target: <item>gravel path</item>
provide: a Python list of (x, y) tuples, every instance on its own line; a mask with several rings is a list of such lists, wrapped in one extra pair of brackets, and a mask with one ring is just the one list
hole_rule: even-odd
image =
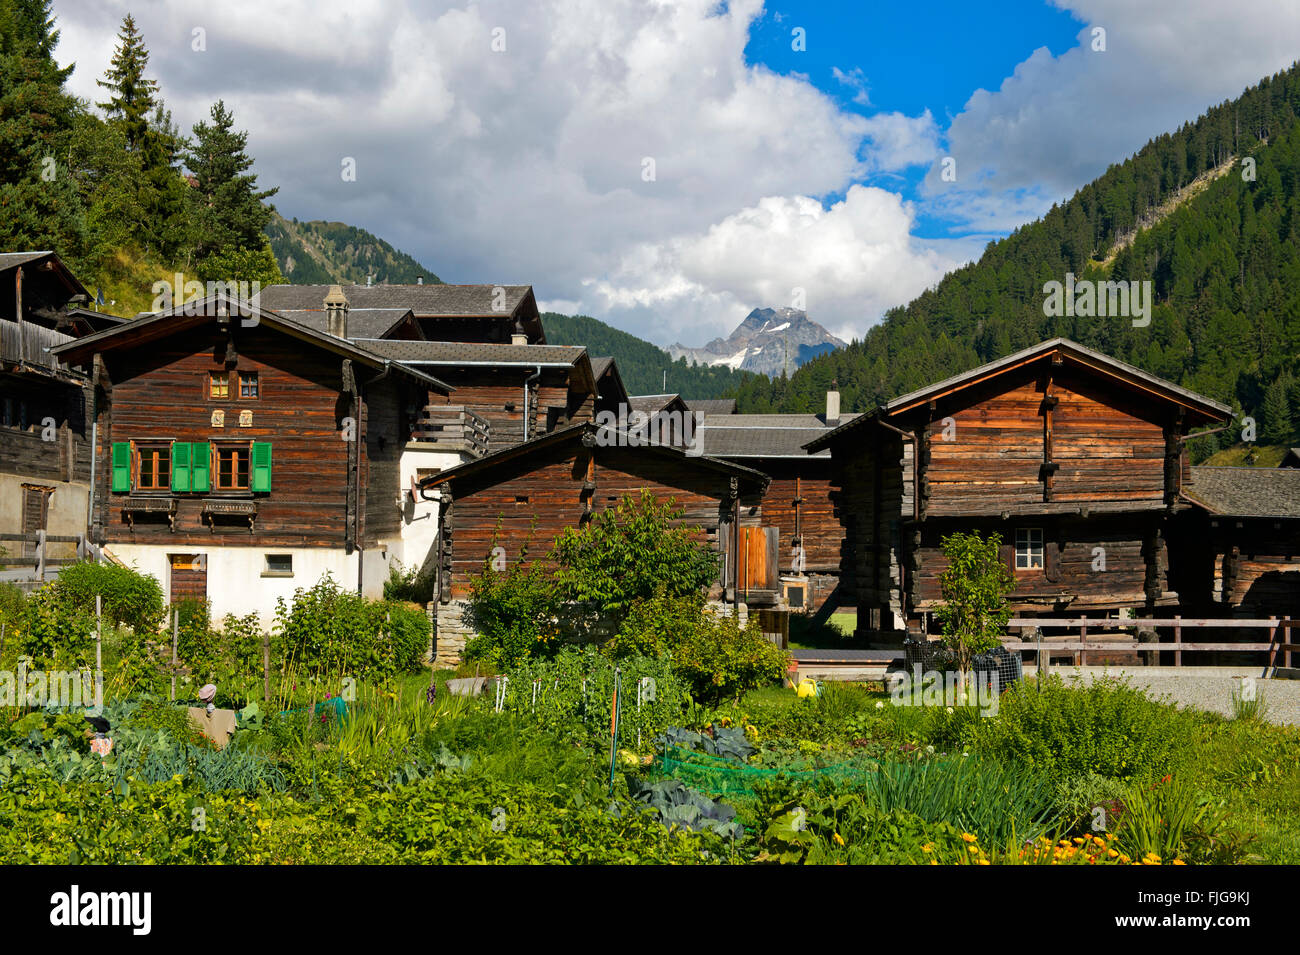
[(1261, 679), (1262, 667), (1107, 668), (1054, 666), (1051, 670), (1068, 681), (1072, 675), (1078, 675), (1088, 681), (1107, 673), (1114, 676), (1127, 676), (1132, 686), (1144, 689), (1153, 697), (1169, 696), (1179, 707), (1193, 707), (1232, 717), (1232, 692), (1241, 685), (1242, 678), (1253, 678), (1256, 691), (1266, 701), (1265, 719), (1276, 724), (1300, 725), (1300, 679)]

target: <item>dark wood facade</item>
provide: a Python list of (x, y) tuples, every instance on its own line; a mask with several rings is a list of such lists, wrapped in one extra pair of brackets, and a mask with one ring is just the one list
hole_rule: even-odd
[(761, 527), (764, 475), (747, 468), (685, 454), (674, 448), (602, 446), (595, 441), (595, 427), (585, 424), (560, 431), (436, 476), (425, 483), (426, 491), (441, 491), (442, 601), (468, 598), (471, 579), (481, 572), (494, 547), (501, 546), (508, 561), (518, 560), (526, 547), (531, 559), (543, 559), (554, 541), (566, 528), (577, 527), (628, 495), (637, 496), (646, 488), (660, 501), (672, 500), (683, 512), (681, 524), (700, 528), (701, 537), (722, 555), (720, 578), (714, 596), (735, 592), (736, 549), (740, 529)]
[[(348, 552), (399, 533), (397, 460), (409, 436), (408, 409), (446, 398), (448, 388), (425, 376), (413, 375), (350, 346), (264, 314), (256, 325), (219, 319), (217, 303), (206, 303), (197, 314), (159, 315), (67, 346), (67, 359), (92, 365), (99, 425), (94, 510), (94, 535), (103, 543), (159, 544), (177, 548), (219, 545), (342, 548)], [(163, 482), (143, 459), (146, 453), (165, 453), (169, 479)], [(174, 477), (182, 462), (189, 468), (188, 486)], [(177, 444), (187, 446), (188, 460), (175, 457)]]
[(1018, 614), (1108, 612), (1124, 609), (1142, 612), (1177, 605), (1181, 597), (1171, 582), (1169, 537), (1174, 524), (1193, 507), (1180, 497), (1186, 473), (1185, 437), (1192, 427), (1226, 420), (1229, 409), (1064, 340), (1055, 340), (890, 403), (810, 445), (831, 447), (846, 540), (842, 575), (858, 596), (859, 630), (875, 637), (928, 626), (928, 616), (940, 602), (939, 577), (947, 564), (940, 550), (943, 537), (958, 530), (1000, 534), (1004, 559), (1018, 582), (1010, 601)]

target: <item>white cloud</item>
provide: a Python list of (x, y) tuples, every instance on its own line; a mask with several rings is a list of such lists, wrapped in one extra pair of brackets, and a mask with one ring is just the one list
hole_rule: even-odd
[(643, 244), (630, 251), (609, 278), (592, 284), (592, 293), (605, 308), (657, 310), (668, 318), (674, 337), (696, 329), (695, 339), (727, 334), (756, 302), (768, 305), (792, 305), (802, 296), (810, 316), (844, 339), (860, 338), (888, 307), (907, 302), (964, 260), (956, 255), (968, 250), (950, 247), (944, 253), (912, 239), (913, 209), (896, 195), (882, 189), (854, 185), (843, 200), (827, 208), (809, 197), (767, 197), (700, 232), (682, 235), (665, 242)]
[[(1290, 66), (1300, 52), (1300, 4), (1253, 0), (1225, 4), (1217, 0), (1053, 0), (1086, 24), (1078, 33), (1078, 45), (1057, 57), (1042, 47), (1017, 66), (996, 91), (977, 90), (949, 125), (947, 153), (957, 160), (957, 182), (942, 182), (937, 164), (926, 177), (927, 192), (945, 200), (940, 209), (977, 228), (1006, 228), (1008, 218), (997, 207), (1010, 205), (1013, 221), (1028, 212), (1035, 217), (1162, 133), (1174, 131), (1213, 105), (1235, 97), (1265, 76)], [(1094, 27), (1104, 28), (1105, 51), (1094, 50)]]
[(871, 105), (869, 95), (869, 86), (865, 75), (862, 69), (856, 66), (845, 72), (837, 67), (832, 67), (833, 78), (843, 85), (854, 91), (853, 102), (863, 106)]

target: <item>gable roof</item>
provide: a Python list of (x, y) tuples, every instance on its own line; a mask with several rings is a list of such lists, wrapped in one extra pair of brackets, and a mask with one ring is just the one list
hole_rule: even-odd
[(1231, 408), (1131, 365), (1064, 338), (1057, 337), (894, 399), (879, 406), (875, 411), (845, 424), (810, 444), (810, 450), (817, 450), (837, 440), (848, 430), (862, 425), (868, 421), (877, 421), (906, 412), (935, 400), (1037, 361), (1057, 357), (1111, 378), (1130, 388), (1141, 391), (1184, 408), (1203, 423), (1227, 420), (1233, 415)]
[(32, 251), (0, 253), (0, 273), (39, 262), (42, 271), (47, 271), (54, 274), (68, 290), (70, 300), (80, 296), (82, 301), (90, 301), (90, 296), (87, 290), (55, 252), (48, 250)]
[(665, 411), (674, 405), (679, 405), (682, 411), (688, 411), (685, 401), (677, 394), (660, 394), (658, 395), (643, 395), (629, 396), (627, 400), (630, 412), (650, 415)]
[[(802, 414), (720, 414), (706, 416), (696, 430), (705, 455), (727, 458), (761, 458), (830, 459), (830, 451), (826, 447), (812, 453), (805, 447), (816, 438), (830, 431), (822, 415)], [(857, 414), (843, 415), (841, 420), (858, 418)]]
[[(284, 317), (262, 306), (233, 300), (224, 292), (219, 291), (205, 299), (179, 304), (172, 308), (113, 326), (53, 348), (51, 352), (69, 365), (83, 365), (97, 353), (159, 340), (181, 332), (204, 322), (240, 311), (257, 320), (256, 325), (265, 325), (316, 346), (376, 368), (395, 368), (446, 395), (453, 390), (451, 386), (428, 374), (393, 361), (353, 342), (329, 335)], [(230, 318), (231, 321), (244, 322), (242, 318)]]
[(1300, 447), (1288, 449), (1279, 464), (1279, 467), (1288, 468), (1300, 468)]
[(689, 409), (699, 415), (705, 416), (712, 415), (730, 415), (736, 413), (736, 398), (723, 398), (721, 399), (686, 399), (686, 403)]
[(1183, 495), (1203, 506), (1213, 514), (1234, 517), (1300, 518), (1300, 469), (1195, 466), (1190, 468), (1191, 479), (1184, 488)]
[[(614, 358), (609, 356), (591, 357), (593, 376), (599, 397), (614, 404), (627, 403), (629, 395)], [(601, 384), (604, 379), (608, 379), (608, 384)]]
[[(413, 315), (411, 308), (349, 308), (347, 315), (347, 338), (351, 340), (360, 339), (382, 339), (407, 317)], [(275, 309), (281, 316), (323, 333), (327, 332), (328, 317), (323, 308), (311, 309)]]
[[(532, 287), (528, 285), (491, 285), (400, 284), (364, 285), (353, 284), (341, 286), (351, 308), (392, 308), (409, 309), (418, 317), (501, 317), (513, 315), (521, 305), (532, 299)], [(320, 310), (330, 290), (331, 285), (300, 285), (280, 284), (261, 288), (260, 305), (275, 310)], [(500, 302), (503, 308), (493, 307)]]
[[(518, 458), (540, 450), (595, 435), (603, 428), (591, 422), (581, 422), (502, 449), (475, 460), (458, 465), (421, 480), (418, 484), (422, 490), (427, 490), (456, 478), (476, 475), (494, 470)], [(657, 444), (636, 446), (636, 450), (674, 457), (693, 462), (700, 466), (730, 474), (749, 482), (761, 490), (766, 488), (769, 478), (760, 471), (728, 461), (705, 455), (689, 455), (681, 448)], [(625, 431), (615, 428), (608, 429), (623, 439), (627, 436)]]

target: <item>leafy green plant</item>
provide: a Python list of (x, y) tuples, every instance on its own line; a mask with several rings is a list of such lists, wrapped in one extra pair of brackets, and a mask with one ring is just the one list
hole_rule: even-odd
[(1121, 679), (1102, 678), (1069, 686), (1057, 675), (1032, 683), (1017, 683), (1001, 697), (997, 715), (975, 723), (972, 737), (978, 750), (1005, 761), (1028, 765), (1056, 783), (1091, 772), (1123, 781), (1146, 781), (1177, 771), (1194, 754), (1194, 718), (1163, 702), (1153, 700)]
[(643, 489), (638, 499), (626, 494), (615, 507), (598, 511), (594, 519), (580, 528), (567, 528), (557, 540), (551, 557), (557, 566), (555, 577), (558, 594), (562, 600), (595, 605), (603, 615), (622, 616), (635, 602), (661, 595), (671, 598), (697, 594), (717, 579), (717, 555), (701, 541), (699, 528), (680, 525), (685, 511), (671, 500), (660, 503), (649, 489)]
[(1006, 597), (1015, 587), (1015, 580), (1000, 558), (1001, 536), (995, 533), (985, 540), (978, 532), (967, 533), (957, 532), (942, 538), (941, 547), (948, 564), (939, 578), (943, 603), (935, 610), (942, 627), (943, 639), (955, 654), (959, 669), (963, 674), (969, 672), (972, 656), (999, 646), (1011, 613)]
[(1130, 786), (1123, 801), (1124, 808), (1116, 833), (1118, 847), (1132, 858), (1141, 859), (1153, 856), (1164, 862), (1172, 861), (1186, 852), (1188, 837), (1195, 828), (1202, 839), (1211, 838), (1222, 822), (1221, 810), (1180, 776), (1165, 776), (1155, 783)]
[(58, 604), (87, 616), (94, 616), (96, 595), (100, 596), (103, 615), (108, 625), (129, 627), (139, 633), (155, 632), (161, 625), (166, 613), (163, 603), (163, 590), (157, 579), (116, 563), (87, 561), (63, 568), (54, 582), (42, 589), (52, 591)]
[(477, 634), (465, 644), (464, 659), (483, 662), (497, 669), (506, 669), (524, 664), (529, 659), (553, 656), (560, 646), (558, 619), (559, 607), (548, 572), (542, 562), (528, 561), (526, 548), (519, 558), (501, 570), (496, 568), (491, 559), (486, 560), (482, 574), (473, 579), (466, 618)]
[(666, 779), (646, 784), (634, 777), (629, 780), (629, 791), (635, 799), (652, 808), (663, 825), (669, 829), (682, 828), (691, 831), (711, 831), (725, 837), (740, 838), (744, 836), (744, 827), (736, 821), (736, 810), (727, 804), (713, 800), (687, 787), (676, 779)]

